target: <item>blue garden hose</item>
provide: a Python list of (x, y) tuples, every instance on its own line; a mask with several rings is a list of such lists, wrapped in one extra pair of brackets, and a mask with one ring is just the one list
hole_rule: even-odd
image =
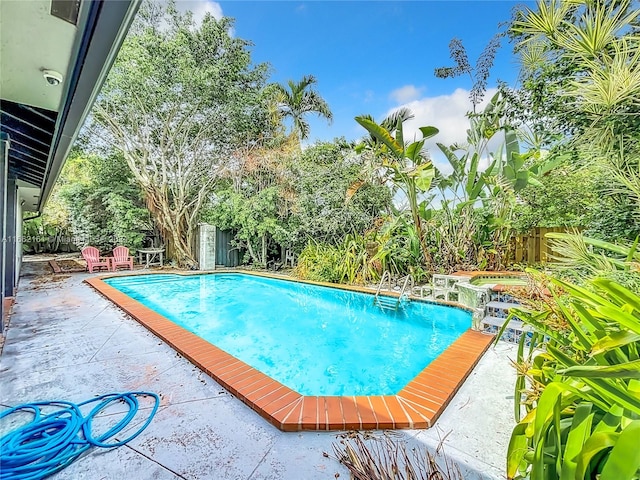
[[(123, 445), (135, 438), (148, 426), (158, 409), (160, 400), (156, 393), (137, 391), (134, 392), (105, 394), (78, 404), (65, 401), (38, 402), (22, 404), (0, 413), (0, 420), (19, 412), (31, 412), (34, 418), (31, 422), (13, 430), (0, 438), (0, 480), (35, 480), (44, 478), (57, 472), (64, 468), (93, 446), (105, 448), (111, 448)], [(119, 402), (126, 404), (129, 408), (128, 413), (113, 426), (103, 433), (95, 436), (92, 427), (93, 418), (108, 407)], [(139, 409), (138, 396), (148, 396), (154, 398), (154, 405), (145, 422), (131, 435), (121, 441), (108, 441), (126, 428), (136, 415)], [(97, 403), (87, 416), (83, 416), (79, 407)], [(40, 407), (55, 408), (54, 412), (43, 415)]]

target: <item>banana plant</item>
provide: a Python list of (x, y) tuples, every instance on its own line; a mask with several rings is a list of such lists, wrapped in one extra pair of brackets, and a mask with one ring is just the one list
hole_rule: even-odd
[[(473, 240), (477, 244), (482, 246), (483, 254), (489, 268), (500, 269), (508, 253), (510, 239), (513, 229), (514, 206), (516, 199), (515, 193), (530, 184), (539, 183), (535, 176), (544, 170), (533, 162), (536, 154), (532, 151), (521, 154), (517, 131), (503, 124), (504, 97), (496, 93), (482, 113), (470, 115), (470, 127), (467, 131), (467, 146), (452, 145), (448, 147), (439, 143), (438, 146), (451, 166), (452, 172), (446, 175), (437, 170), (435, 183), (441, 192), (442, 202), (442, 211), (449, 225), (457, 225), (457, 219), (463, 217), (471, 217), (474, 209), (485, 206), (486, 218), (479, 224), (472, 222), (465, 222), (471, 230), (463, 231), (458, 228), (453, 229), (452, 235)], [(489, 151), (489, 143), (499, 133), (504, 136), (504, 140), (496, 151)], [(483, 169), (482, 164), (485, 159), (489, 165)]]
[(435, 174), (435, 170), (424, 149), (425, 141), (434, 136), (439, 132), (437, 128), (431, 126), (419, 127), (422, 139), (405, 144), (403, 126), (406, 116), (398, 116), (396, 123), (392, 126), (387, 123), (378, 124), (370, 116), (359, 116), (354, 119), (367, 130), (375, 142), (364, 142), (357, 147), (357, 151), (372, 150), (379, 167), (385, 172), (385, 178), (392, 182), (394, 186), (402, 191), (406, 196), (411, 214), (413, 225), (420, 243), (422, 253), (426, 262), (431, 263), (431, 256), (424, 237), (420, 212), (426, 210), (425, 200), (421, 198), (429, 191)]
[[(522, 307), (512, 313), (536, 329), (536, 333), (526, 354), (523, 335), (518, 352), (520, 368), (516, 385), (515, 406), (518, 423), (512, 433), (507, 455), (507, 475), (509, 479), (529, 478), (533, 480), (579, 480), (586, 479), (613, 480), (637, 480), (640, 475), (640, 295), (615, 282), (602, 278), (591, 280), (583, 288), (552, 277), (550, 285), (552, 296), (547, 298), (545, 308), (536, 311)], [(535, 355), (537, 343), (546, 337), (544, 352)], [(527, 413), (519, 419), (522, 405)]]

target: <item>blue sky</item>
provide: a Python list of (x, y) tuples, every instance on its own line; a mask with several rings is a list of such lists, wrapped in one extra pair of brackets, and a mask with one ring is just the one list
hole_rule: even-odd
[[(353, 120), (356, 115), (367, 113), (380, 120), (397, 106), (406, 105), (414, 111), (416, 118), (411, 124), (412, 131), (423, 125), (435, 125), (442, 132), (436, 140), (448, 144), (465, 139), (466, 122), (464, 114), (472, 108), (467, 96), (473, 82), (467, 77), (443, 80), (434, 77), (434, 68), (451, 65), (448, 44), (453, 37), (461, 38), (466, 48), (472, 65), (492, 37), (499, 29), (499, 23), (508, 21), (513, 7), (527, 2), (503, 1), (350, 1), (226, 1), (214, 2), (189, 0), (178, 3), (180, 8), (193, 10), (197, 17), (206, 11), (235, 18), (235, 35), (253, 43), (252, 51), (254, 62), (268, 62), (272, 68), (271, 81), (284, 82), (290, 79), (299, 80), (304, 74), (313, 74), (318, 80), (317, 89), (329, 104), (334, 116), (333, 124), (329, 125), (323, 120), (311, 118), (311, 140), (331, 140), (342, 135), (350, 140), (361, 137), (365, 131)], [(512, 46), (504, 39), (488, 85), (494, 87), (498, 79), (514, 84), (517, 76), (517, 65), (512, 55)]]

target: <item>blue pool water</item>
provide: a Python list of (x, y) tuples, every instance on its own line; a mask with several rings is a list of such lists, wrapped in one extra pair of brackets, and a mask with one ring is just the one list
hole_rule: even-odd
[(110, 278), (105, 282), (269, 376), (303, 395), (392, 395), (399, 391), (466, 330), (471, 327), (471, 314), (461, 309), (414, 301), (407, 303), (397, 311), (384, 311), (373, 305), (373, 295), (243, 274), (210, 274), (190, 276), (168, 275), (150, 275)]

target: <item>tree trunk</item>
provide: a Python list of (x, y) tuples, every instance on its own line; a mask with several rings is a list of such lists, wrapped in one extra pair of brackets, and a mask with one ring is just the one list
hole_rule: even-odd
[(145, 192), (147, 197), (147, 205), (160, 231), (165, 242), (167, 242), (166, 248), (167, 254), (171, 254), (179, 267), (192, 269), (197, 268), (197, 262), (191, 247), (194, 227), (189, 222), (188, 218), (185, 213), (172, 208), (166, 195), (152, 187), (148, 187)]
[(262, 262), (266, 268), (267, 262), (267, 236), (265, 233), (262, 237)]
[(254, 252), (250, 241), (247, 241), (246, 243), (248, 251), (254, 263), (260, 263), (260, 262), (259, 258), (256, 257), (255, 252)]

